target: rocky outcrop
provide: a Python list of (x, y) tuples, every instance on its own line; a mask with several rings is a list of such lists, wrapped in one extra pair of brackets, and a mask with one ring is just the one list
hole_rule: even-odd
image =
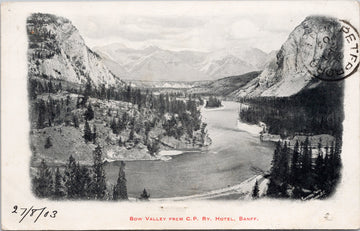
[(37, 13), (31, 15), (27, 20), (27, 29), (29, 41), (28, 59), (29, 77), (38, 77), (48, 79), (58, 79), (80, 84), (85, 83), (89, 80), (96, 86), (101, 84), (110, 85), (115, 85), (121, 82), (107, 68), (102, 62), (101, 58), (97, 54), (87, 47), (79, 32), (71, 22), (64, 18), (48, 14)]
[[(267, 64), (262, 73), (256, 78), (251, 81), (244, 87), (232, 93), (235, 96), (275, 96), (282, 97), (294, 95), (306, 88), (316, 87), (321, 81), (314, 76), (309, 68), (314, 68), (327, 66), (342, 65), (341, 62), (334, 64), (323, 58), (325, 56), (337, 56), (341, 50), (341, 39), (337, 37), (336, 33), (340, 27), (340, 23), (336, 19), (320, 16), (308, 16), (301, 24), (295, 28), (281, 48)], [(336, 49), (333, 53), (329, 53), (335, 42)], [(318, 60), (315, 66), (311, 66), (313, 60)], [(330, 38), (331, 44), (327, 41), (326, 37)]]

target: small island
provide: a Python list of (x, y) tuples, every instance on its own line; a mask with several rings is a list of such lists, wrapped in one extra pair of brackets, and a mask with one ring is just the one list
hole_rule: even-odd
[(222, 107), (221, 100), (215, 97), (211, 96), (210, 96), (208, 100), (206, 101), (205, 108), (215, 108)]

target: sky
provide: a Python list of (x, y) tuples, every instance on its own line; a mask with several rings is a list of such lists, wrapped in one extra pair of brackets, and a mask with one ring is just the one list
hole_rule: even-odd
[(78, 18), (72, 21), (78, 29), (88, 45), (91, 47), (104, 45), (114, 43), (120, 43), (132, 48), (141, 48), (152, 45), (171, 50), (188, 50), (211, 51), (224, 48), (238, 47), (242, 46), (247, 47), (255, 47), (263, 50), (267, 52), (280, 48), (281, 44), (285, 41), (289, 34), (296, 25), (285, 25), (281, 19), (275, 18), (270, 19), (249, 17), (244, 17), (240, 15), (227, 16), (225, 17), (198, 17), (184, 16), (180, 17), (172, 16), (156, 16), (106, 17)]
[(327, 2), (298, 2), (290, 3), (285, 1), (273, 2), (264, 1), (254, 2), (238, 2), (234, 1), (224, 2), (217, 1), (197, 2), (190, 1), (180, 2), (144, 2), (140, 1), (130, 2), (124, 1), (115, 7), (89, 4), (82, 10), (61, 10), (60, 16), (70, 19), (77, 28), (89, 47), (102, 46), (114, 43), (119, 43), (131, 48), (140, 49), (151, 45), (171, 50), (183, 50), (214, 51), (220, 49), (238, 47), (255, 47), (267, 52), (280, 49), (281, 45), (285, 42), (292, 30), (304, 20), (306, 16), (314, 14), (332, 13), (340, 10), (335, 7), (327, 8)]

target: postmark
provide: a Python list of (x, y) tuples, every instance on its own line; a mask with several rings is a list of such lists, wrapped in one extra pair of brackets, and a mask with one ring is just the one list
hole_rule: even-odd
[(330, 20), (325, 22), (315, 31), (306, 31), (306, 27), (302, 39), (302, 43), (311, 44), (311, 48), (309, 52), (304, 54), (302, 58), (307, 71), (313, 76), (324, 81), (340, 81), (350, 76), (356, 72), (359, 66), (360, 57), (359, 56), (359, 34), (355, 27), (345, 20)]

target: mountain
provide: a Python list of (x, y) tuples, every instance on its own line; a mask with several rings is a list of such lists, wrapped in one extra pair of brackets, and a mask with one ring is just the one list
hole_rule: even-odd
[(94, 50), (103, 58), (104, 62), (111, 71), (118, 76), (123, 78), (135, 80), (158, 81), (178, 81), (211, 80), (218, 79), (223, 77), (243, 74), (249, 72), (263, 69), (267, 54), (259, 49), (254, 48), (246, 49), (240, 48), (224, 49), (211, 52), (185, 51), (173, 51), (162, 49), (156, 46), (152, 46), (137, 50), (129, 48), (119, 43), (116, 43), (101, 47), (95, 47)]
[(230, 96), (231, 98), (232, 94), (231, 93), (244, 86), (252, 80), (257, 77), (258, 77), (261, 72), (259, 71), (253, 71), (255, 72), (250, 72), (242, 75), (234, 76), (227, 77), (212, 81), (207, 81), (201, 82), (197, 84), (187, 91), (190, 93), (194, 93), (201, 94), (209, 95), (207, 94), (226, 97)]
[[(339, 31), (340, 24), (336, 19), (320, 16), (309, 16), (291, 32), (288, 38), (278, 52), (271, 52), (269, 61), (266, 61), (266, 66), (261, 74), (256, 78), (251, 81), (245, 86), (232, 93), (233, 96), (277, 96), (282, 97), (294, 95), (306, 89), (314, 88), (322, 83), (309, 72), (309, 66), (313, 59), (327, 55), (327, 59), (319, 59), (321, 61), (313, 68), (324, 67), (338, 68), (329, 62), (334, 59), (339, 51), (327, 54), (326, 52), (330, 49), (331, 44), (326, 44), (313, 38), (322, 37), (334, 38), (335, 42), (341, 41), (336, 36), (335, 32)], [(331, 28), (328, 30), (323, 30), (323, 28)]]
[(234, 47), (236, 48), (218, 50), (210, 53), (207, 55), (204, 61), (201, 65), (201, 70), (203, 71), (214, 79), (222, 77), (231, 76), (242, 74), (253, 71), (262, 70), (264, 67), (264, 63), (268, 54), (256, 48), (247, 48), (249, 49), (238, 48)]
[(194, 67), (191, 63), (181, 56), (180, 54), (171, 52), (166, 50), (157, 49), (150, 54), (142, 57), (138, 60), (134, 62), (131, 68), (129, 68), (129, 75), (131, 79), (150, 80), (159, 80), (161, 81), (170, 80), (174, 81), (179, 80), (189, 81), (199, 79), (207, 79), (207, 76)]
[(79, 32), (68, 19), (49, 14), (36, 13), (28, 17), (27, 24), (27, 29), (29, 41), (28, 58), (29, 78), (37, 77), (47, 79), (51, 79), (64, 80), (69, 82), (81, 84), (85, 83), (89, 80), (96, 86), (101, 84), (110, 85), (115, 85), (122, 82), (111, 73), (105, 65), (99, 55), (87, 47)]

